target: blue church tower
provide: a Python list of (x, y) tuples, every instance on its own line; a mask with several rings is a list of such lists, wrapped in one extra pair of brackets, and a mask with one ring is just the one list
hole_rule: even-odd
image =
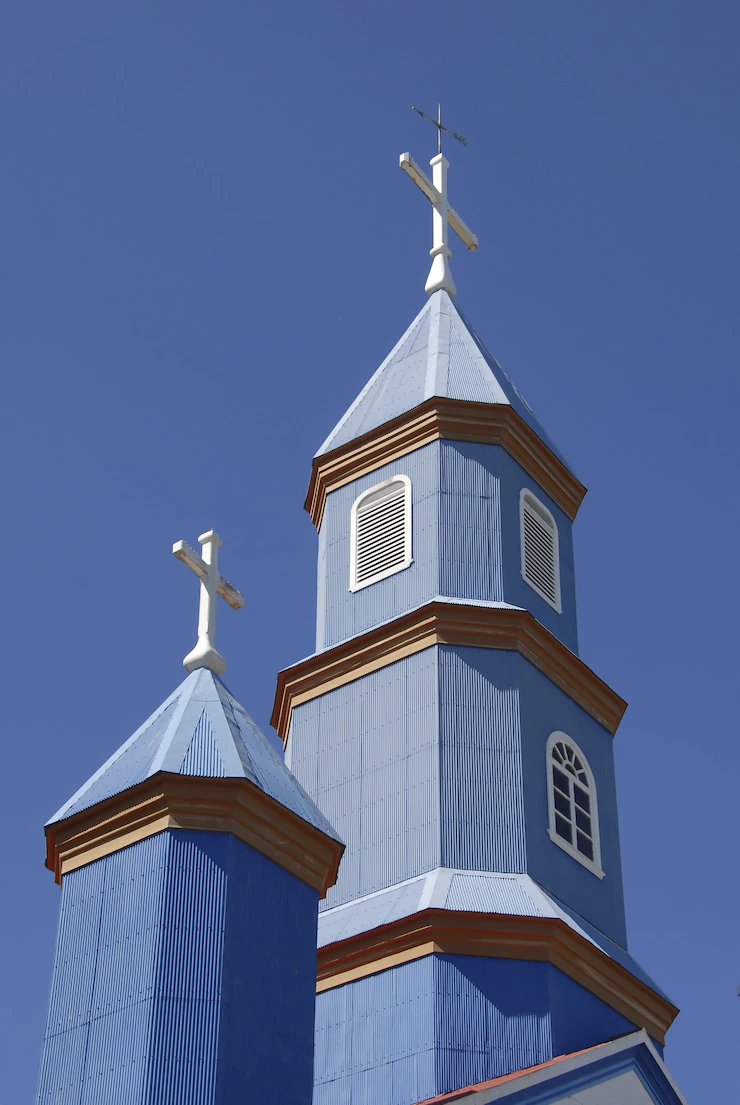
[(502, 1078), (587, 1049), (624, 1058), (623, 1037), (654, 1065), (677, 1010), (627, 951), (612, 742), (626, 704), (578, 655), (572, 526), (586, 489), (453, 300), (447, 225), (472, 249), (478, 242), (446, 202), (446, 159), (438, 153), (431, 182), (406, 153), (400, 162), (434, 205), (435, 235), (428, 301), (315, 456), (306, 506), (319, 532), (316, 653), (279, 674), (273, 722), (284, 740), (289, 768), (347, 844), (338, 880), (322, 904), (319, 923), (315, 1105), (410, 1105), (480, 1084), (483, 1102)]
[(433, 204), (434, 234), (427, 303), (314, 457), (306, 506), (318, 530), (317, 638), (314, 654), (279, 673), (273, 723), (285, 745), (284, 762), (222, 682), (225, 661), (214, 645), (217, 595), (238, 610), (245, 600), (217, 571), (218, 535), (203, 533), (201, 555), (181, 541), (172, 550), (200, 579), (199, 641), (184, 661), (189, 676), (47, 824), (47, 863), (61, 884), (61, 913), (37, 1105), (436, 1105), (465, 1099), (466, 1105), (686, 1105), (661, 1058), (666, 1032), (678, 1011), (627, 951), (612, 743), (626, 704), (579, 656), (572, 529), (585, 488), (455, 303), (447, 230), (475, 250), (478, 240), (447, 202), (447, 160), (439, 151), (430, 180), (407, 153), (400, 165)]
[(335, 879), (342, 846), (331, 827), (218, 676), (226, 665), (213, 643), (216, 592), (238, 609), (243, 597), (217, 573), (216, 550), (221, 540), (211, 531), (201, 537), (203, 558), (180, 541), (173, 550), (201, 577), (201, 615), (198, 644), (186, 660), (190, 675), (47, 824), (47, 863), (61, 884), (61, 912), (37, 1103), (48, 1105), (241, 1105), (245, 1100), (310, 1105), (312, 1094), (317, 904)]

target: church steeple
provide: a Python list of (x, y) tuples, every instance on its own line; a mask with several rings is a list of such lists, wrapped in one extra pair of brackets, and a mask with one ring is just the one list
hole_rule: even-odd
[(181, 541), (173, 551), (198, 573), (203, 583), (198, 647), (185, 661), (189, 676), (56, 814), (46, 826), (47, 864), (61, 885), (61, 913), (37, 1101), (41, 1105), (154, 1105), (159, 1102), (234, 1105), (249, 1097), (311, 1105), (317, 904), (335, 879), (342, 846), (333, 829), (217, 674), (226, 664), (215, 648), (213, 618), (216, 592), (238, 609), (244, 598), (218, 575), (215, 552), (220, 539), (210, 530), (202, 536), (203, 559)]
[[(612, 742), (626, 703), (578, 657), (572, 526), (585, 489), (524, 400), (451, 299), (453, 287), (444, 273), (425, 306), (317, 452), (306, 502), (319, 534), (316, 653), (279, 674), (273, 722), (286, 744), (286, 762), (348, 844), (342, 870), (319, 918), (316, 1099), (325, 1105), (372, 1098), (407, 1105), (645, 1028), (659, 1044), (677, 1011), (627, 952)], [(451, 216), (440, 187), (434, 213)]]

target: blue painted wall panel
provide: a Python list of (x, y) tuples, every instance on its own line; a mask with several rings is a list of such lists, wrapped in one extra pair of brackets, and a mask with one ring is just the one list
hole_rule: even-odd
[[(546, 628), (561, 640), (574, 652), (578, 653), (577, 620), (572, 523), (568, 517), (520, 465), (501, 448), (498, 459), (501, 488), (501, 517), (503, 562), (506, 601), (529, 610)], [(529, 489), (549, 509), (557, 524), (560, 554), (562, 613), (558, 613), (525, 582), (521, 574), (521, 551), (519, 527), (520, 493), (523, 488)]]
[(519, 691), (513, 676), (514, 653), (498, 650), (441, 646), (439, 650), (440, 693), (440, 758), (442, 858), (444, 867), (507, 872), (526, 871), (524, 808), (522, 788), (522, 740), (519, 721)]
[(317, 893), (251, 848), (227, 834), (167, 831), (147, 839), (68, 874), (63, 881), (61, 915), (48, 1022), (41, 1067), (38, 1102), (49, 1105), (237, 1105), (247, 1084), (266, 1099), (311, 1105)]
[[(438, 578), (439, 447), (435, 442), (330, 493), (327, 498), (321, 529), (321, 541), (325, 543), (325, 557), (319, 564), (318, 596), (324, 607), (317, 613), (317, 650), (328, 647), (346, 638), (364, 631), (428, 600), (436, 593)], [(350, 516), (352, 503), (359, 494), (378, 483), (398, 473), (409, 475), (412, 485), (412, 564), (406, 569), (356, 592), (349, 592)]]
[[(327, 909), (441, 866), (475, 871), (527, 872), (549, 892), (622, 946), (626, 946), (612, 740), (602, 727), (517, 652), (445, 645), (432, 647), (295, 708), (293, 722), (293, 770), (347, 845), (336, 887), (330, 891), (323, 906)], [(604, 879), (600, 879), (549, 840), (545, 746), (550, 733), (559, 728), (570, 734), (585, 752), (597, 779)]]
[(467, 956), (432, 955), (317, 995), (315, 1102), (327, 1105), (363, 1105), (382, 1101), (384, 1105), (406, 1105), (541, 1062), (565, 1051), (577, 1050), (634, 1029), (633, 1025), (549, 964)]
[(440, 794), (437, 745), (439, 728), (437, 650), (429, 649), (354, 681), (297, 708), (293, 712), (291, 769), (346, 844), (336, 886), (330, 890), (322, 906), (327, 908), (440, 866), (439, 808)]
[[(613, 737), (588, 714), (523, 658), (517, 655), (514, 659), (517, 685), (520, 689), (525, 812), (527, 829), (528, 873), (543, 887), (625, 948), (626, 937), (613, 749)], [(546, 748), (547, 739), (554, 730), (562, 730), (573, 738), (585, 754), (593, 771), (597, 789), (603, 876), (601, 880), (551, 841), (547, 833), (548, 823)]]
[[(504, 601), (527, 608), (574, 652), (577, 646), (571, 522), (502, 447), (465, 442), (435, 441), (329, 494), (320, 531), (317, 606), (317, 651), (402, 614), (439, 595), (488, 601)], [(413, 563), (407, 569), (356, 592), (349, 591), (350, 521), (352, 503), (361, 492), (396, 474), (408, 475), (412, 484)], [(559, 530), (563, 613), (559, 615), (521, 579), (519, 496), (522, 487), (528, 487), (552, 510)]]

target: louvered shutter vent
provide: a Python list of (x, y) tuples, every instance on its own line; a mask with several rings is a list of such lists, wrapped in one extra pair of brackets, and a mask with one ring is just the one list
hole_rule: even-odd
[(524, 571), (527, 580), (543, 593), (555, 607), (559, 602), (558, 571), (555, 531), (549, 520), (544, 518), (528, 498), (524, 497), (522, 506), (523, 514)]
[(364, 500), (357, 509), (356, 526), (355, 581), (356, 586), (380, 574), (403, 564), (407, 558), (406, 541), (406, 487), (400, 480)]

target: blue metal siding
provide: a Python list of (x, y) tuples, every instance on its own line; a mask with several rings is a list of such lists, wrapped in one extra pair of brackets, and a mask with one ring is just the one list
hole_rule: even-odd
[[(440, 595), (456, 598), (510, 603), (530, 610), (534, 616), (573, 651), (577, 650), (577, 636), (571, 522), (517, 463), (499, 446), (443, 440), (431, 443), (329, 494), (320, 528), (317, 601), (317, 647), (319, 651), (400, 615)], [(406, 569), (353, 593), (349, 590), (350, 522), (352, 503), (361, 492), (398, 473), (410, 477), (412, 488), (412, 564)], [(519, 495), (523, 486), (531, 489), (552, 512), (558, 526), (563, 614), (556, 613), (521, 577)]]
[(467, 956), (431, 955), (317, 995), (315, 1105), (363, 1105), (378, 1101), (386, 1105), (406, 1105), (547, 1060), (565, 1050), (577, 1050), (632, 1030), (633, 1025), (549, 964)]
[[(296, 775), (348, 845), (336, 884), (322, 907), (327, 909), (439, 867), (496, 872), (527, 872), (550, 893), (623, 947), (626, 941), (616, 805), (612, 737), (524, 657), (513, 651), (445, 645), (427, 649), (297, 707), (293, 714), (292, 765)], [(583, 749), (597, 778), (603, 868), (607, 875), (601, 880), (555, 845), (547, 835), (548, 817), (545, 745), (550, 733), (558, 728), (570, 734)]]
[[(501, 487), (501, 517), (505, 599), (508, 603), (526, 608), (552, 633), (577, 654), (578, 646), (572, 524), (569, 518), (520, 465), (501, 448), (499, 460)], [(520, 493), (523, 488), (530, 489), (552, 513), (558, 529), (562, 614), (558, 613), (525, 582), (521, 574), (520, 512)]]
[(440, 755), (442, 862), (445, 867), (520, 873), (526, 869), (526, 860), (519, 707), (519, 691), (513, 676), (514, 652), (442, 645), (439, 649), (440, 697)]
[(295, 708), (292, 723), (292, 770), (347, 845), (340, 867), (338, 882), (325, 899), (325, 909), (440, 866), (438, 751), (438, 685), (436, 649), (432, 647)]
[(243, 1100), (244, 1084), (266, 1099), (310, 1105), (315, 975), (316, 892), (257, 852), (227, 834), (165, 831), (64, 876), (60, 926), (37, 1101), (42, 1105), (235, 1105)]
[[(326, 554), (319, 563), (318, 601), (323, 604), (317, 615), (317, 630), (324, 633), (316, 642), (320, 651), (430, 600), (437, 592), (438, 575), (439, 443), (434, 442), (328, 494), (321, 526), (321, 542)], [(409, 567), (378, 582), (354, 592), (349, 591), (350, 523), (352, 503), (362, 492), (399, 473), (410, 477), (412, 490), (412, 549), (413, 561)]]
[[(625, 948), (626, 936), (612, 736), (588, 714), (523, 658), (516, 654), (514, 658), (516, 682), (520, 689), (525, 806), (527, 833), (528, 873), (545, 889)], [(586, 755), (594, 775), (597, 789), (602, 864), (605, 875), (601, 880), (551, 841), (548, 835), (548, 782), (545, 751), (548, 737), (557, 729), (571, 735)]]

